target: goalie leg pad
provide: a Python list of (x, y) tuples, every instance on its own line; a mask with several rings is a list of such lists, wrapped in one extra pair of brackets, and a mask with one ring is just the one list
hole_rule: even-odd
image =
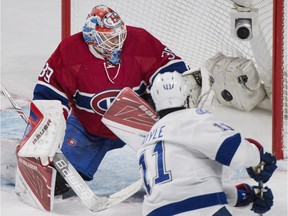
[[(31, 206), (39, 209), (45, 211), (53, 211), (54, 191), (55, 185), (56, 171), (53, 167), (49, 166), (43, 167), (38, 159), (32, 158), (17, 157), (18, 162), (18, 166), (16, 174), (16, 178), (15, 191), (16, 193), (22, 201)], [(17, 150), (18, 152), (19, 147), (18, 145)]]

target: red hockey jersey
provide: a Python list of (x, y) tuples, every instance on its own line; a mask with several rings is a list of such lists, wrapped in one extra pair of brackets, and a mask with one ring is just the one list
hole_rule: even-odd
[(115, 135), (100, 121), (103, 115), (118, 93), (125, 87), (130, 87), (139, 95), (144, 94), (147, 86), (151, 85), (156, 74), (168, 71), (177, 71), (181, 73), (185, 72), (188, 68), (184, 61), (149, 33), (143, 29), (129, 26), (127, 26), (127, 37), (122, 50), (121, 57), (121, 62), (118, 66), (110, 64), (95, 53), (93, 55), (93, 48), (89, 50), (88, 46), (84, 41), (81, 32), (71, 36), (63, 40), (48, 60), (40, 74), (34, 90), (34, 100), (40, 99), (59, 100), (62, 102), (65, 112), (66, 118), (70, 111), (78, 118), (86, 130), (91, 134), (108, 138), (115, 138)]

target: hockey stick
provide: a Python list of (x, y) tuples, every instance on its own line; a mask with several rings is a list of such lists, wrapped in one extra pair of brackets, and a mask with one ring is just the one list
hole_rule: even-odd
[[(89, 208), (91, 211), (95, 212), (104, 210), (121, 202), (128, 198), (140, 190), (142, 186), (142, 181), (140, 180), (128, 186), (120, 191), (110, 195), (109, 197), (100, 197), (96, 195), (79, 174), (73, 166), (63, 154), (59, 148), (53, 159), (52, 163), (57, 170), (63, 177), (77, 195), (81, 200), (85, 206)], [(14, 99), (5, 87), (1, 84), (1, 91), (5, 97), (9, 100), (12, 105), (25, 122), (28, 123), (29, 119), (17, 102)]]
[[(262, 199), (263, 195), (263, 183), (261, 180), (258, 185), (260, 190), (260, 196)], [(262, 212), (261, 214), (260, 212), (259, 216), (263, 216)]]
[[(264, 197), (263, 196), (263, 181), (259, 181), (258, 186), (260, 190), (260, 198)], [(263, 170), (263, 166), (264, 166), (262, 162), (259, 164), (262, 164), (258, 167), (258, 171), (260, 174), (261, 170)], [(263, 216), (263, 214), (261, 213), (259, 213), (259, 216)]]
[(26, 114), (24, 113), (22, 109), (18, 104), (7, 90), (2, 84), (1, 82), (1, 91), (3, 94), (10, 102), (15, 109), (25, 122), (28, 123), (28, 118)]

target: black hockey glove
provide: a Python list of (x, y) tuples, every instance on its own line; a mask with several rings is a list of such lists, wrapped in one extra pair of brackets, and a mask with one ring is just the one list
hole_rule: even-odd
[(277, 167), (276, 163), (277, 163), (276, 157), (274, 156), (270, 153), (266, 152), (264, 153), (263, 146), (256, 141), (252, 139), (247, 139), (249, 142), (255, 145), (256, 145), (259, 150), (260, 154), (260, 158), (261, 162), (255, 167), (253, 167), (247, 168), (247, 171), (250, 177), (254, 179), (254, 180), (258, 182), (263, 181), (261, 182), (266, 183), (270, 178)]
[(255, 186), (253, 186), (254, 193), (256, 194), (252, 206), (251, 210), (258, 214), (263, 214), (270, 210), (273, 205), (273, 199), (274, 199), (272, 191), (267, 186), (263, 188), (262, 189), (262, 197), (261, 195), (261, 191), (259, 187)]
[(243, 183), (236, 186), (237, 190), (237, 202), (235, 206), (237, 207), (242, 206), (246, 206), (253, 202), (255, 198), (255, 194), (252, 188), (247, 184)]
[(260, 186), (254, 186), (252, 187), (247, 184), (243, 183), (236, 186), (238, 195), (237, 202), (235, 206), (237, 207), (242, 206), (246, 206), (252, 203), (252, 207), (251, 210), (257, 214), (261, 214), (265, 213), (270, 210), (273, 205), (273, 196), (272, 191), (268, 187), (262, 188), (262, 197), (261, 195), (261, 191), (259, 187)]

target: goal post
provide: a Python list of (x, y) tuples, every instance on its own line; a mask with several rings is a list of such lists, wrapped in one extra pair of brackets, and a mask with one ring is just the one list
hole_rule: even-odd
[(71, 0), (62, 0), (61, 3), (61, 27), (62, 25), (61, 34), (61, 38), (63, 39), (71, 35)]
[(288, 96), (287, 89), (288, 82), (287, 73), (288, 56), (287, 51), (288, 44), (287, 33), (288, 29), (287, 20), (287, 0), (246, 0), (242, 2), (251, 4), (251, 11), (255, 11), (257, 23), (252, 27), (256, 29), (255, 36), (252, 40), (238, 40), (233, 33), (233, 11), (235, 11), (235, 5), (232, 0), (157, 0), (141, 0), (137, 1), (131, 0), (93, 0), (89, 1), (75, 0), (62, 0), (62, 39), (71, 34), (81, 31), (87, 15), (93, 7), (99, 4), (104, 4), (116, 10), (127, 25), (131, 25), (145, 28), (185, 60), (189, 64), (191, 68), (198, 67), (218, 52), (221, 52), (227, 56), (231, 56), (235, 57), (239, 56), (253, 60), (257, 69), (262, 76), (264, 85), (270, 86), (272, 93), (272, 97), (268, 96), (271, 102), (272, 116), (271, 122), (272, 126), (272, 150), (278, 159), (287, 158), (287, 148), (288, 144), (287, 129)]
[(288, 117), (288, 85), (287, 65), (288, 57), (288, 44), (287, 33), (288, 23), (287, 4), (287, 0), (285, 5), (284, 0), (273, 0), (273, 84), (273, 88), (272, 117), (273, 130), (272, 131), (272, 141), (273, 145), (272, 149), (277, 158), (280, 159), (284, 158), (284, 152), (287, 151), (288, 133), (287, 125)]

